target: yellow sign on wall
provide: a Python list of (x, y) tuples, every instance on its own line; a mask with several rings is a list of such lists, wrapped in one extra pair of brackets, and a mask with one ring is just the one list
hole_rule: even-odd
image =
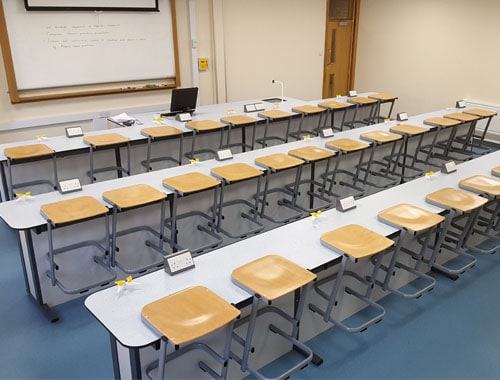
[(202, 71), (207, 70), (208, 68), (208, 58), (199, 58), (198, 60), (199, 70)]

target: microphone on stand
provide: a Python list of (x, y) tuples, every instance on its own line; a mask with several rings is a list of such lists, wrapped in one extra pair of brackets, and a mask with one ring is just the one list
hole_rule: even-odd
[(273, 78), (272, 83), (277, 83), (281, 85), (281, 95), (280, 106), (283, 102), (284, 100), (283, 96), (284, 98), (284, 85), (282, 81), (276, 80), (275, 81)]

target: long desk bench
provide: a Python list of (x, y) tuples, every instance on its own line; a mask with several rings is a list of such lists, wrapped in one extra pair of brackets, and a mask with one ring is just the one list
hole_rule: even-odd
[[(7, 183), (8, 179), (6, 173), (7, 157), (4, 152), (5, 148), (9, 148), (34, 144), (44, 144), (54, 151), (58, 161), (59, 178), (63, 179), (79, 177), (81, 183), (90, 183), (85, 173), (89, 169), (88, 164), (89, 145), (83, 141), (85, 136), (96, 136), (111, 132), (99, 130), (87, 132), (82, 136), (72, 137), (62, 136), (48, 137), (41, 135), (33, 139), (20, 142), (0, 144), (0, 177), (2, 184), (1, 188), (3, 200), (9, 199), (7, 195)], [(186, 127), (184, 122), (178, 121), (173, 117), (160, 117), (160, 113), (132, 114), (137, 123), (129, 127), (115, 122), (108, 122), (110, 127), (116, 127), (121, 129), (112, 132), (118, 133), (128, 139), (132, 147), (131, 162), (132, 173), (142, 173), (144, 169), (140, 162), (146, 159), (147, 137), (141, 133), (141, 129), (157, 126), (166, 125), (172, 126), (182, 131), (186, 137), (190, 137), (194, 134), (192, 129)], [(267, 111), (274, 109), (274, 104), (258, 100), (245, 101), (203, 106), (199, 106), (193, 116), (193, 120), (208, 120), (219, 121), (223, 116), (242, 114), (245, 104), (261, 102)], [(31, 165), (24, 165), (23, 171), (18, 171), (16, 177), (24, 178), (37, 175), (46, 170), (43, 166), (36, 166), (37, 161), (33, 160)], [(301, 100), (288, 97), (279, 108), (290, 113), (294, 107), (308, 103)], [(259, 117), (257, 112), (252, 112), (247, 114), (258, 120), (259, 124), (264, 125), (266, 121), (264, 117)], [(297, 119), (297, 124), (300, 117), (299, 113), (293, 113)], [(110, 158), (104, 158), (100, 160), (106, 162)], [(184, 163), (188, 162), (187, 158)]]
[[(49, 148), (53, 150), (56, 156), (59, 175), (59, 179), (79, 178), (81, 183), (91, 183), (90, 179), (85, 174), (88, 170), (88, 156), (90, 149), (81, 136), (72, 137), (62, 136), (47, 137), (43, 134), (33, 139), (19, 142), (0, 144), (0, 162), (1, 200), (7, 200), (11, 198), (7, 195), (8, 183), (8, 175), (6, 174), (7, 158), (4, 152), (5, 148), (10, 148), (35, 144), (44, 144)], [(311, 119), (312, 128), (307, 125), (302, 126), (304, 115), (292, 109), (306, 105), (312, 105), (316, 106), (318, 102), (309, 102), (287, 97), (285, 102), (280, 103), (278, 108), (272, 103), (257, 99), (222, 104), (199, 106), (193, 116), (193, 120), (207, 120), (218, 121), (229, 116), (245, 115), (257, 120), (258, 127), (263, 131), (268, 120), (260, 116), (258, 111), (244, 113), (244, 106), (248, 104), (262, 103), (265, 111), (278, 110), (291, 113), (294, 124), (291, 132), (298, 128), (299, 123), (302, 129), (317, 129), (317, 113), (308, 113), (305, 119)], [(131, 172), (134, 174), (144, 172), (144, 167), (141, 163), (147, 159), (147, 137), (141, 133), (140, 129), (166, 125), (174, 127), (182, 131), (185, 137), (192, 138), (193, 130), (186, 127), (184, 123), (176, 120), (173, 116), (165, 117), (160, 116), (161, 112), (152, 113), (145, 113), (130, 115), (136, 122), (130, 127), (110, 120), (108, 124), (110, 128), (121, 128), (116, 132), (130, 140), (131, 149)], [(25, 164), (17, 170), (15, 177), (24, 179), (38, 176), (42, 173), (47, 172), (47, 168), (34, 158), (29, 165)], [(349, 111), (355, 107), (349, 102), (347, 97), (335, 98), (335, 102), (344, 103)], [(246, 128), (242, 128), (242, 141), (238, 143), (226, 141), (233, 146), (239, 145), (245, 146)], [(97, 136), (110, 131), (95, 131), (85, 132), (84, 136)], [(114, 159), (111, 152), (99, 160), (107, 163)], [(282, 121), (274, 121), (272, 125), (285, 123)], [(374, 93), (361, 94), (366, 97)], [(119, 155), (119, 151), (115, 151), (115, 156)], [(260, 136), (253, 136), (254, 141)], [(228, 140), (230, 131), (226, 134)], [(181, 147), (181, 152), (186, 150)], [(178, 149), (175, 145), (174, 149)]]
[[(110, 288), (91, 295), (85, 300), (85, 305), (109, 333), (113, 352), (115, 376), (122, 378), (141, 378), (144, 363), (154, 350), (154, 344), (161, 338), (141, 321), (141, 310), (144, 305), (164, 296), (193, 285), (202, 285), (208, 287), (234, 305), (243, 306), (248, 299), (248, 294), (231, 282), (231, 270), (256, 258), (272, 253), (281, 255), (314, 272), (320, 272), (338, 261), (339, 255), (319, 243), (321, 234), (336, 228), (353, 223), (360, 224), (387, 237), (392, 237), (397, 233), (397, 229), (378, 221), (377, 212), (400, 203), (409, 203), (435, 213), (442, 213), (446, 211), (425, 201), (425, 195), (444, 187), (458, 188), (459, 180), (474, 175), (491, 175), (491, 171), (500, 162), (500, 152), (496, 152), (459, 165), (456, 172), (448, 174), (437, 173), (430, 177), (423, 177), (363, 198), (357, 201), (357, 207), (346, 212), (331, 210), (322, 213), (319, 219), (309, 217), (219, 249), (195, 258), (195, 268), (172, 277), (163, 271), (158, 271), (144, 276), (137, 280), (137, 285), (117, 296), (117, 288)], [(301, 339), (306, 340), (320, 332), (320, 327), (311, 315), (306, 315), (301, 324)], [(264, 354), (276, 357), (275, 346)]]
[[(0, 216), (7, 224), (11, 228), (18, 231), (21, 248), (20, 252), (27, 281), (26, 285), (27, 293), (32, 295), (38, 304), (44, 308), (57, 305), (73, 298), (69, 296), (60, 294), (59, 290), (49, 285), (49, 281), (44, 274), (47, 269), (47, 261), (45, 255), (47, 251), (46, 221), (40, 213), (40, 206), (47, 203), (73, 198), (78, 195), (91, 195), (101, 200), (104, 192), (140, 183), (149, 185), (168, 195), (172, 192), (161, 185), (163, 179), (195, 170), (209, 176), (211, 168), (227, 164), (212, 159), (191, 165), (184, 165), (97, 183), (90, 185), (83, 185), (82, 192), (61, 195), (57, 192), (46, 193), (0, 204)], [(337, 133), (335, 136), (325, 139), (317, 137), (233, 155), (231, 162), (242, 162), (254, 166), (256, 157), (277, 153), (285, 153), (291, 150), (306, 146), (316, 146), (324, 149), (326, 142), (341, 137), (359, 140), (360, 134), (378, 130), (387, 131), (399, 122), (392, 121)], [(426, 118), (445, 115), (450, 110), (442, 110), (409, 118), (408, 124), (422, 125)], [(66, 235), (66, 243), (70, 243), (73, 238), (72, 233), (80, 234), (79, 228), (75, 228)], [(132, 129), (125, 128), (122, 130), (132, 133)], [(110, 208), (111, 206), (102, 200), (103, 204)], [(149, 223), (153, 225), (157, 224), (156, 220)], [(147, 216), (142, 217), (148, 222)]]

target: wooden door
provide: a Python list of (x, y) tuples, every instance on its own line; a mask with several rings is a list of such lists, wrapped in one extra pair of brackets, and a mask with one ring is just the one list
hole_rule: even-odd
[(359, 0), (328, 0), (327, 5), (326, 33), (325, 38), (325, 54), (322, 98), (329, 98), (334, 97), (337, 95), (346, 95), (349, 90), (351, 90), (354, 83), (355, 51), (356, 43)]

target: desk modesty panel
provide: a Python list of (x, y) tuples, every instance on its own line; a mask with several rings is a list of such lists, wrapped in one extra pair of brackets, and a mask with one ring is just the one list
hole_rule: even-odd
[(339, 255), (323, 246), (320, 241), (320, 236), (324, 233), (345, 225), (356, 223), (361, 225), (385, 236), (391, 236), (399, 230), (377, 220), (378, 212), (400, 203), (408, 203), (435, 213), (444, 212), (442, 208), (430, 204), (425, 201), (425, 195), (443, 187), (457, 187), (460, 179), (479, 174), (488, 175), (500, 160), (500, 151), (457, 165), (457, 172), (446, 174), (438, 172), (430, 177), (423, 177), (360, 199), (356, 202), (357, 207), (346, 212), (334, 210), (325, 211), (316, 219), (309, 217), (221, 248), (204, 255), (194, 258), (196, 268), (171, 277), (162, 270), (141, 277), (139, 286), (141, 291), (127, 293), (118, 299), (115, 288), (106, 289), (89, 296), (84, 303), (88, 309), (119, 342), (127, 347), (139, 347), (147, 345), (157, 340), (159, 336), (146, 327), (140, 319), (140, 311), (143, 305), (186, 287), (196, 284), (207, 286), (230, 303), (238, 304), (248, 299), (248, 294), (232, 283), (230, 277), (231, 271), (235, 268), (259, 257), (272, 253), (281, 255), (310, 270), (315, 270), (335, 260)]
[[(173, 167), (147, 173), (143, 173), (82, 186), (82, 191), (77, 195), (90, 195), (100, 199), (103, 192), (139, 183), (147, 184), (167, 193), (171, 192), (160, 184), (162, 179), (192, 171), (197, 171), (210, 175), (210, 168), (224, 165), (228, 163), (242, 162), (257, 167), (254, 160), (258, 157), (276, 153), (285, 153), (290, 150), (312, 145), (325, 149), (325, 142), (341, 138), (347, 138), (362, 141), (359, 136), (363, 133), (368, 133), (376, 130), (389, 131), (390, 128), (403, 122), (392, 121), (339, 132), (333, 136), (325, 139), (317, 137), (282, 144), (247, 152), (235, 154), (232, 160), (224, 162), (220, 162), (213, 159), (194, 164)], [(68, 198), (75, 197), (75, 193), (63, 194), (56, 192), (52, 192), (37, 195), (31, 198), (0, 203), (0, 217), (14, 230), (24, 230), (44, 225), (45, 221), (41, 216), (39, 212), (40, 205)], [(408, 118), (410, 119), (403, 123), (423, 126), (423, 120), (430, 117), (438, 117), (450, 111), (448, 110), (440, 110)], [(130, 128), (123, 128), (119, 132), (132, 130)], [(135, 131), (140, 134), (139, 130)]]

